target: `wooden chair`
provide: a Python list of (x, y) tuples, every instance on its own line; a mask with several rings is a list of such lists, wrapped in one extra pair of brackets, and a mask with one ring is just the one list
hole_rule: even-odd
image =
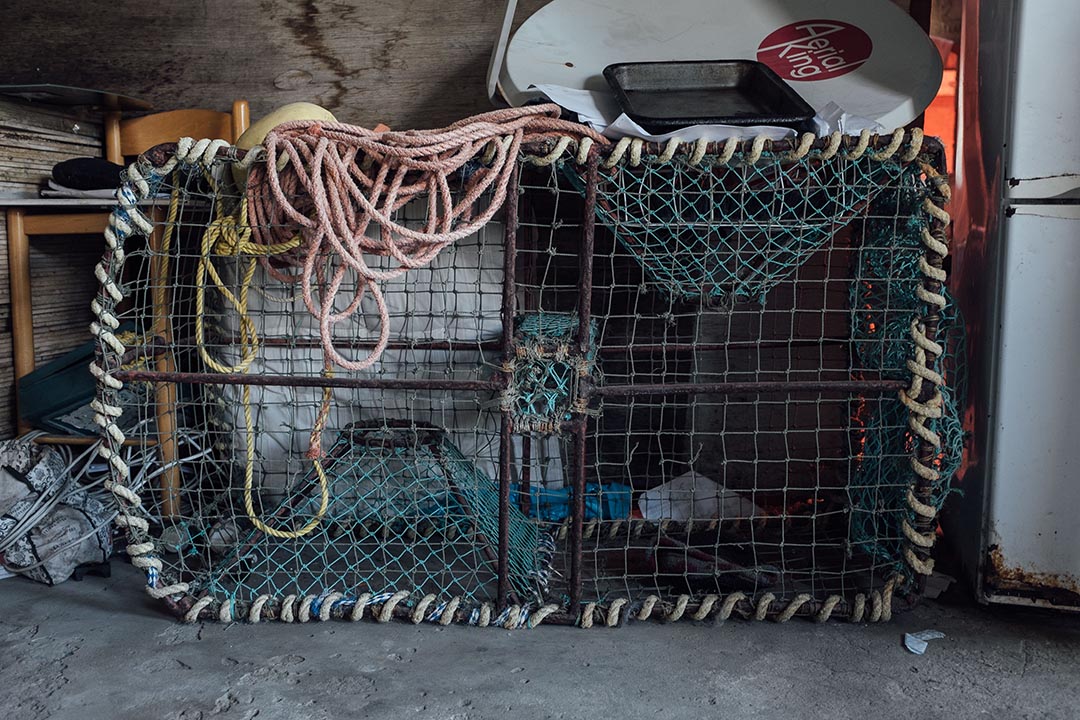
[[(7, 212), (7, 231), (12, 322), (13, 368), (16, 381), (34, 370), (34, 342), (29, 260), (29, 242), (33, 235), (53, 235), (103, 234), (109, 216), (108, 212), (27, 214), (27, 207), (10, 207)], [(106, 159), (119, 164), (158, 144), (173, 141), (185, 136), (219, 138), (234, 142), (251, 123), (247, 101), (235, 101), (230, 113), (199, 109), (177, 110), (124, 120), (117, 111), (106, 114), (104, 146)], [(157, 389), (158, 444), (163, 465), (169, 469), (162, 476), (162, 515), (172, 515), (179, 511), (179, 468), (175, 466), (176, 454), (174, 427), (175, 386), (163, 383)], [(160, 293), (153, 302), (154, 332), (167, 338), (171, 333), (167, 316), (168, 298)], [(94, 205), (90, 202), (58, 200), (43, 206), (49, 210)], [(78, 444), (93, 442), (88, 438), (53, 438), (45, 441)], [(172, 358), (165, 356), (158, 359), (159, 371), (171, 370)], [(31, 429), (19, 414), (18, 431), (21, 435)], [(151, 249), (160, 243), (160, 231), (156, 231), (150, 239)], [(159, 208), (153, 208), (154, 220), (160, 222), (163, 214)]]
[(187, 109), (170, 111), (129, 119), (122, 119), (120, 112), (108, 112), (105, 117), (105, 158), (112, 162), (123, 165), (125, 157), (135, 156), (160, 143), (173, 141), (181, 137), (206, 138), (221, 138), (233, 143), (250, 125), (249, 103), (242, 101), (234, 101), (231, 113), (199, 109)]

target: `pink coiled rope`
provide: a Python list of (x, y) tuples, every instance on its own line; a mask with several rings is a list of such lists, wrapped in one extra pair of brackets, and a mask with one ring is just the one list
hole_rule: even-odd
[[(248, 215), (254, 242), (266, 246), (286, 244), (298, 235), (302, 241), (296, 249), (260, 259), (269, 274), (280, 281), (300, 284), (304, 304), (319, 324), (325, 376), (336, 367), (358, 372), (377, 362), (389, 342), (390, 318), (379, 283), (430, 263), (443, 248), (478, 231), (502, 206), (522, 145), (560, 137), (589, 138), (602, 146), (609, 141), (587, 127), (559, 119), (559, 107), (551, 104), (495, 111), (466, 119), (443, 129), (400, 132), (377, 132), (346, 124), (297, 121), (276, 126), (265, 138), (266, 161), (254, 164), (247, 183)], [(379, 337), (371, 351), (362, 359), (346, 359), (333, 344), (333, 327), (356, 314), (364, 294), (370, 292), (379, 313)], [(414, 230), (394, 220), (394, 213), (412, 201), (426, 197), (427, 209), (423, 229)], [(321, 407), (311, 434), (308, 457), (316, 459), (322, 456), (321, 436), (329, 415), (332, 392), (325, 387)], [(469, 171), (461, 196), (455, 201), (449, 180), (488, 151), (492, 157)], [(337, 296), (349, 271), (358, 281), (346, 308), (335, 313)], [(385, 271), (369, 266), (364, 254), (393, 258), (398, 266)], [(478, 214), (474, 209), (484, 194), (491, 193), (487, 205)], [(366, 235), (373, 222), (379, 229), (377, 238)]]
[[(560, 119), (556, 104), (493, 111), (461, 121), (443, 129), (381, 133), (345, 124), (296, 121), (277, 126), (265, 137), (266, 162), (254, 165), (246, 188), (254, 242), (269, 246), (287, 241), (299, 234), (302, 244), (291, 252), (262, 260), (269, 274), (282, 282), (299, 283), (306, 308), (318, 321), (326, 365), (354, 371), (365, 369), (377, 361), (389, 342), (389, 315), (379, 284), (430, 263), (443, 248), (478, 231), (502, 206), (521, 145), (561, 136), (588, 137), (602, 145), (608, 142), (589, 128)], [(365, 292), (370, 292), (379, 313), (379, 338), (368, 355), (360, 359), (346, 359), (333, 344), (333, 326), (355, 315)], [(427, 197), (427, 214), (422, 230), (410, 229), (393, 218), (395, 212), (419, 197)], [(492, 147), (495, 155), (469, 175), (460, 198), (455, 202), (449, 178)], [(358, 281), (346, 308), (335, 313), (337, 295), (350, 270)], [(370, 266), (364, 254), (393, 257), (398, 266), (384, 271)], [(481, 212), (473, 212), (482, 195), (490, 191), (490, 200)], [(366, 235), (372, 223), (379, 227), (378, 238)], [(328, 257), (335, 259), (328, 277), (324, 261)], [(281, 265), (299, 268), (299, 272), (282, 272)]]

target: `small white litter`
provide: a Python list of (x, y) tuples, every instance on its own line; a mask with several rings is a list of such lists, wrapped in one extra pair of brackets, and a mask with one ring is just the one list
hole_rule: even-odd
[(925, 630), (915, 633), (906, 633), (904, 636), (904, 644), (907, 650), (914, 654), (921, 655), (925, 654), (928, 647), (928, 640), (941, 639), (946, 637), (944, 633), (934, 630)]

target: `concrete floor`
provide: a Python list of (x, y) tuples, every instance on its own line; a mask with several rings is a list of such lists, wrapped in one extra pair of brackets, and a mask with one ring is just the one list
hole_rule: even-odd
[[(131, 567), (114, 562), (114, 578), (69, 582), (51, 589), (19, 579), (0, 581), (0, 708), (17, 720), (45, 718), (167, 718), (171, 720), (404, 717), (474, 720), (482, 718), (693, 718), (954, 718), (1080, 718), (1080, 618), (927, 604), (884, 625), (858, 626), (793, 621), (784, 626), (736, 621), (719, 626), (635, 624), (617, 631), (545, 627), (531, 631), (340, 623), (184, 626), (173, 621), (138, 588), (140, 577)], [(932, 642), (925, 656), (910, 655), (901, 645), (901, 633), (929, 628), (941, 629), (949, 637)]]

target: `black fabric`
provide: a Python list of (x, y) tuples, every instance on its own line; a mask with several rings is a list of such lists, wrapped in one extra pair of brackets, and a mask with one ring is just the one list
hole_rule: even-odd
[(118, 187), (120, 183), (120, 174), (124, 168), (120, 165), (101, 158), (76, 158), (61, 162), (55, 165), (52, 171), (53, 181), (65, 187), (78, 190), (112, 189)]

